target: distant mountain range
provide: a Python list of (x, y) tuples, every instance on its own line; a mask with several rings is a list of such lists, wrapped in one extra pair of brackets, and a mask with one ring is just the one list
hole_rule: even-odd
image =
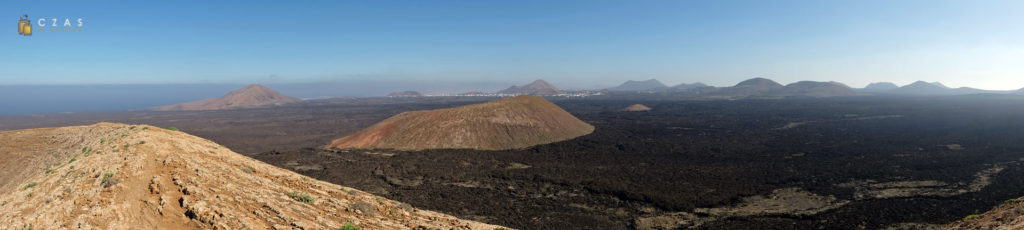
[(664, 94), (679, 94), (694, 98), (717, 99), (800, 97), (826, 97), (859, 95), (860, 93), (845, 85), (837, 82), (823, 82), (803, 81), (785, 85), (780, 84), (772, 80), (764, 78), (753, 78), (741, 82), (731, 87), (715, 87), (706, 85), (702, 83), (682, 84), (671, 87), (666, 87), (658, 81), (653, 79), (644, 81), (628, 81), (617, 87), (608, 89), (614, 93), (638, 93), (642, 92)]
[(872, 83), (859, 91), (876, 94), (891, 95), (956, 95), (979, 94), (1001, 94), (1022, 92), (1021, 90), (1013, 91), (985, 90), (966, 87), (952, 88), (946, 86), (938, 82), (934, 82), (916, 81), (916, 82), (899, 87), (892, 83), (884, 82)]
[(869, 95), (909, 95), (914, 96), (943, 95), (992, 94), (1024, 94), (1024, 88), (1017, 90), (1006, 91), (977, 89), (968, 87), (950, 88), (938, 82), (930, 82), (918, 81), (907, 85), (901, 86), (888, 82), (880, 82), (872, 83), (863, 88), (852, 88), (842, 83), (833, 81), (827, 82), (801, 81), (787, 85), (783, 85), (767, 78), (753, 78), (741, 82), (731, 87), (713, 87), (701, 83), (683, 84), (671, 87), (667, 87), (656, 79), (637, 81), (630, 80), (617, 87), (607, 89), (615, 93), (658, 93), (662, 94), (681, 93), (685, 92), (699, 98), (739, 98), (752, 97), (756, 98), (791, 97), (823, 97)]

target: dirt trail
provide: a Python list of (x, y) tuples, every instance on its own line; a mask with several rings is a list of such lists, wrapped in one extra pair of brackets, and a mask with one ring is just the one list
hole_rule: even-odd
[(0, 132), (0, 139), (5, 140), (0, 149), (0, 189), (0, 229), (28, 228), (41, 229), (77, 228), (86, 229), (122, 229), (143, 227), (154, 229), (250, 228), (293, 229), (335, 229), (349, 224), (364, 229), (494, 229), (499, 227), (414, 208), (406, 204), (381, 198), (364, 192), (313, 179), (248, 158), (210, 141), (180, 132), (143, 125), (101, 123), (95, 125)]

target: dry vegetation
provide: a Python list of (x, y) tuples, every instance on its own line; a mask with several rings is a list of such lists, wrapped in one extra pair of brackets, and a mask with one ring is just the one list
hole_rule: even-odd
[(498, 227), (413, 208), (408, 205), (384, 199), (364, 192), (309, 178), (240, 155), (209, 141), (185, 133), (146, 126), (101, 123), (95, 125), (0, 132), (0, 139), (8, 140), (0, 147), (0, 156), (7, 160), (0, 162), (0, 195), (3, 207), (0, 211), (0, 226), (43, 229), (72, 228), (120, 229), (138, 227), (173, 229), (217, 228), (334, 229), (350, 226), (366, 229), (398, 229), (417, 228), (440, 229), (493, 229)]

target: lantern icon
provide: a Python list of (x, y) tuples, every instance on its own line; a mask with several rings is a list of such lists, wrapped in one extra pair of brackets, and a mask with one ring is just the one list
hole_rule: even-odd
[(27, 15), (21, 15), (21, 17), (19, 21), (18, 22), (18, 31), (19, 35), (27, 36), (31, 36), (32, 34), (32, 26), (29, 20)]

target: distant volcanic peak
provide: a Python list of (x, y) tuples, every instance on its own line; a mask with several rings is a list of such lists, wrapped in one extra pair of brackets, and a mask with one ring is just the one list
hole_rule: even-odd
[(531, 83), (523, 86), (512, 86), (504, 90), (497, 92), (500, 94), (528, 95), (553, 95), (562, 94), (563, 92), (559, 90), (555, 87), (549, 83), (541, 79), (539, 79)]
[[(0, 209), (0, 226), (32, 226), (38, 229), (58, 229), (72, 221), (76, 227), (99, 229), (114, 229), (137, 226), (159, 229), (210, 229), (222, 227), (269, 226), (294, 223), (307, 229), (334, 229), (352, 221), (363, 229), (404, 229), (414, 226), (430, 229), (495, 229), (499, 227), (460, 219), (431, 211), (404, 209), (396, 202), (364, 192), (317, 180), (243, 156), (213, 142), (178, 131), (167, 130), (152, 126), (100, 123), (95, 125), (8, 131), (0, 132), (0, 139), (20, 141), (6, 143), (0, 152), (0, 183), (10, 185), (0, 188), (0, 200), (4, 200), (4, 207)], [(70, 207), (82, 207), (84, 201), (102, 204), (72, 211), (63, 211)], [(364, 203), (370, 208), (351, 208)], [(52, 140), (67, 140), (55, 144)]]
[(688, 83), (683, 83), (670, 87), (670, 89), (675, 90), (688, 90), (711, 87), (707, 85), (700, 82), (695, 82), (697, 83), (686, 84)]
[(185, 103), (154, 108), (154, 110), (214, 110), (262, 106), (273, 104), (282, 104), (303, 101), (300, 99), (291, 97), (280, 94), (273, 90), (257, 84), (251, 84), (240, 89), (232, 91), (222, 97), (206, 99), (199, 101)]
[(622, 84), (616, 87), (611, 88), (608, 90), (617, 91), (637, 91), (654, 90), (658, 89), (667, 88), (667, 86), (661, 82), (655, 79), (647, 79), (649, 80), (636, 81), (632, 80), (628, 80)]
[(836, 81), (829, 81), (828, 83), (844, 87), (849, 88), (853, 88), (849, 86), (844, 83)]
[(874, 82), (876, 83), (871, 83), (867, 85), (864, 89), (873, 90), (888, 90), (898, 88), (900, 87), (895, 84), (890, 82)]
[(950, 88), (946, 86), (939, 82), (927, 82), (919, 80), (907, 85), (903, 86), (904, 87), (926, 87), (933, 88), (931, 87), (944, 88)]
[(773, 88), (782, 87), (784, 86), (772, 80), (758, 77), (759, 78), (754, 78), (743, 81), (737, 84), (736, 87), (766, 87)]
[(538, 79), (533, 82), (522, 87), (527, 88), (557, 88), (546, 81), (542, 79)]
[(518, 96), (488, 102), (445, 109), (405, 112), (387, 119), (356, 133), (333, 141), (328, 148), (371, 148), (413, 150), (450, 148), (455, 149), (465, 148), (489, 150), (514, 149), (566, 140), (591, 133), (594, 127), (580, 120), (543, 98), (532, 96)]
[(633, 104), (622, 110), (627, 111), (648, 111), (652, 109), (642, 104)]
[(948, 88), (943, 85), (939, 84), (938, 85), (936, 84), (923, 81), (916, 81), (916, 82), (900, 87), (901, 88), (910, 88), (931, 89), (944, 89)]
[(256, 105), (261, 104), (287, 102), (294, 102), (301, 101), (301, 99), (291, 97), (280, 94), (276, 91), (258, 84), (252, 84), (242, 88), (228, 93), (222, 99), (234, 100), (238, 104), (252, 104)]
[(832, 82), (799, 81), (785, 86), (776, 93), (786, 96), (798, 96), (821, 97), (848, 96), (857, 95), (857, 92), (845, 85)]
[(816, 87), (827, 86), (840, 87), (849, 88), (849, 87), (843, 84), (835, 82), (826, 82), (806, 81), (797, 81), (799, 82), (792, 83), (788, 85), (785, 86), (788, 87)]

